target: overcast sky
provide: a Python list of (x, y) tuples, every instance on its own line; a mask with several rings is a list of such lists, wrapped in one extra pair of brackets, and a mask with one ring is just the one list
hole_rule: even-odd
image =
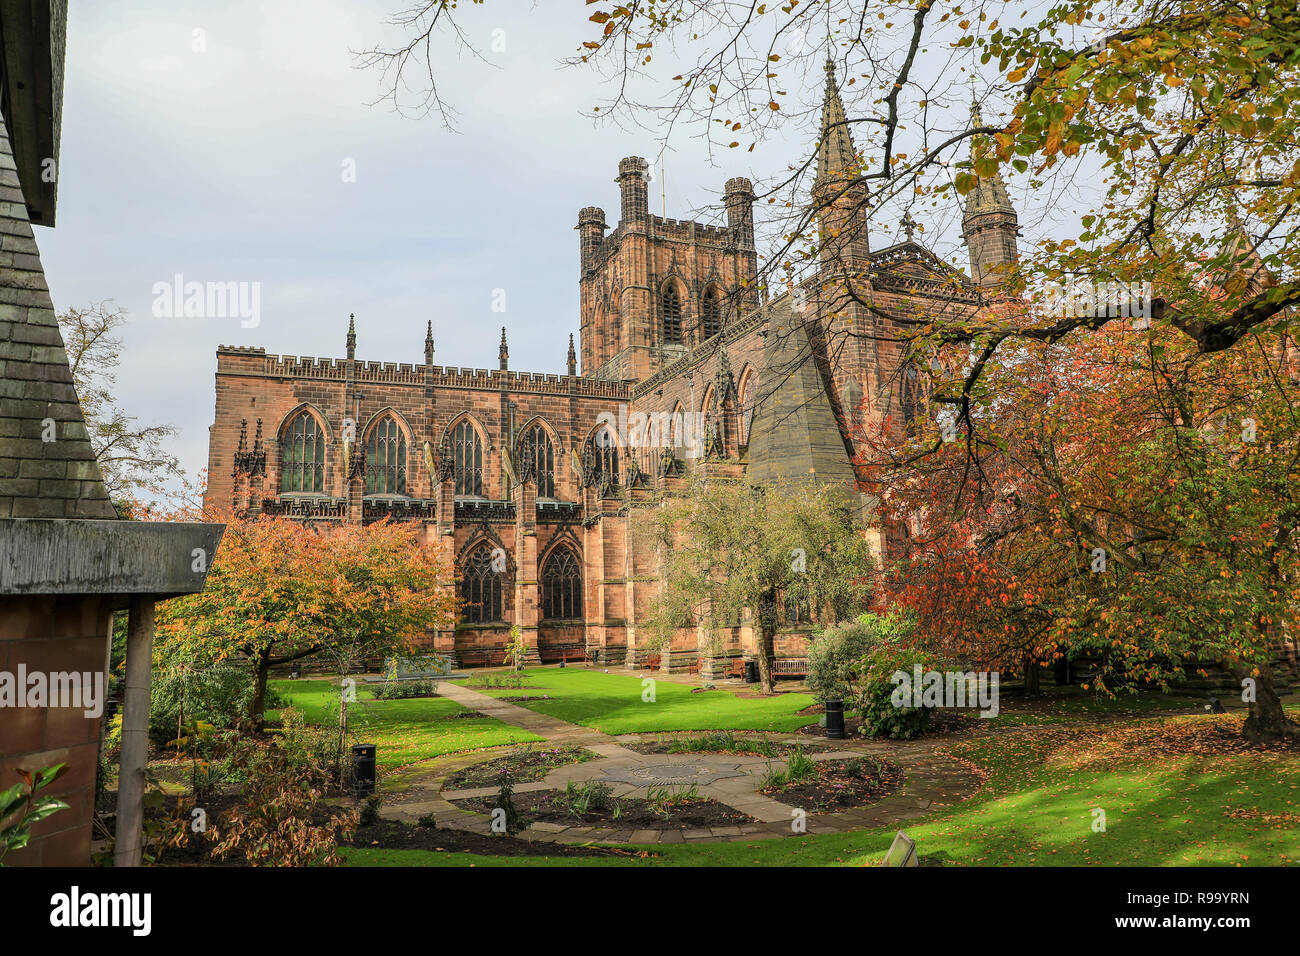
[[(439, 365), (494, 367), (501, 324), (508, 326), (513, 369), (562, 372), (569, 333), (579, 330), (577, 211), (588, 204), (604, 207), (611, 227), (618, 219), (617, 162), (622, 156), (659, 154), (654, 133), (595, 123), (582, 114), (601, 99), (593, 73), (559, 67), (588, 29), (582, 4), (548, 4), (544, 13), (519, 0), (468, 9), (467, 24), (486, 49), (500, 28), (505, 50), (446, 62), (445, 95), (462, 113), (455, 134), (431, 118), (411, 120), (377, 104), (379, 76), (358, 68), (353, 53), (394, 35), (385, 21), (404, 0), (233, 0), (216, 12), (194, 0), (133, 0), (129, 15), (117, 4), (73, 0), (70, 13), (57, 229), (36, 229), (57, 310), (111, 298), (131, 316), (117, 393), (127, 412), (181, 427), (176, 450), (191, 475), (206, 466), (207, 431), (214, 409), (215, 348), (220, 344), (262, 346), (270, 353), (342, 358), (349, 312), (356, 312), (359, 359), (421, 363), (425, 323), (432, 318)], [(674, 136), (666, 175), (668, 216), (682, 218), (718, 200), (729, 176), (773, 176), (813, 148), (811, 132), (710, 158), (699, 138)], [(260, 323), (245, 329), (238, 318), (155, 318), (153, 286), (179, 274), (187, 281), (260, 283)], [(819, 102), (819, 75), (801, 95), (809, 107)], [(494, 289), (505, 289), (505, 314), (492, 311)], [(964, 253), (950, 244), (942, 253), (964, 268)], [(355, 166), (355, 182), (344, 181), (349, 162)]]

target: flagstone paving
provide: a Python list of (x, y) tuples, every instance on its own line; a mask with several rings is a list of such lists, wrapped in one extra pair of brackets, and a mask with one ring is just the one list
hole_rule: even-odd
[[(642, 754), (621, 745), (639, 741), (639, 735), (611, 736), (509, 703), (449, 682), (440, 682), (438, 693), (466, 707), (537, 734), (556, 746), (582, 746), (600, 755), (599, 759), (556, 768), (541, 781), (515, 785), (515, 793), (564, 789), (569, 782), (607, 782), (616, 797), (630, 796), (653, 787), (695, 787), (697, 793), (748, 815), (754, 823), (683, 829), (632, 829), (536, 822), (518, 836), (524, 839), (565, 843), (595, 842), (645, 844), (738, 840), (839, 832), (891, 825), (927, 814), (934, 808), (969, 798), (982, 781), (967, 765), (938, 751), (943, 742), (931, 741), (886, 742), (854, 739), (835, 743), (840, 749), (810, 753), (813, 760), (846, 759), (864, 754), (884, 755), (905, 772), (901, 789), (870, 806), (834, 813), (808, 814), (758, 791), (767, 772), (785, 769), (785, 760), (736, 754)], [(426, 772), (410, 777), (402, 793), (385, 802), (380, 813), (392, 819), (412, 821), (431, 813), (439, 827), (490, 833), (489, 817), (456, 807), (451, 800), (493, 796), (497, 787), (442, 791), (443, 780), (462, 769), (500, 756), (493, 752), (435, 758)], [(806, 745), (820, 741), (769, 734), (768, 739)]]

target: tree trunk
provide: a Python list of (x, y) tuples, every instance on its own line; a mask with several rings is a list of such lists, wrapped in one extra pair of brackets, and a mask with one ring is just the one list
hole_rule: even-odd
[(1260, 665), (1259, 676), (1250, 675), (1245, 667), (1236, 666), (1230, 669), (1239, 680), (1250, 678), (1255, 681), (1255, 699), (1249, 702), (1249, 713), (1242, 729), (1243, 737), (1253, 743), (1271, 742), (1292, 737), (1300, 737), (1300, 725), (1286, 716), (1276, 692), (1271, 665)]
[(770, 593), (760, 598), (759, 607), (755, 610), (756, 654), (758, 660), (760, 681), (762, 692), (766, 694), (775, 694), (773, 669), (776, 597)]
[(1028, 655), (1025, 659), (1025, 671), (1024, 678), (1025, 692), (1027, 697), (1037, 697), (1040, 693), (1040, 676), (1038, 662)]
[(251, 658), (255, 674), (255, 682), (254, 695), (249, 708), (249, 716), (257, 729), (261, 730), (263, 726), (267, 684), (271, 662), (271, 656), (269, 651), (264, 650), (257, 653)]

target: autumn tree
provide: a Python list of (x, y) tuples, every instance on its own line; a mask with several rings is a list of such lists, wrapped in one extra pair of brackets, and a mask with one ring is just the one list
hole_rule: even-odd
[(1204, 355), (1174, 330), (1109, 329), (1089, 334), (1086, 350), (1039, 345), (989, 366), (973, 407), (973, 443), (942, 440), (940, 423), (920, 418), (903, 444), (880, 439), (869, 458), (888, 522), (909, 529), (908, 552), (892, 570), (900, 600), (917, 610), (923, 636), (988, 666), (1009, 665), (1029, 672), (1064, 655), (1099, 662), (1090, 683), (1098, 687), (1167, 685), (1214, 662), (1240, 679), (1251, 709), (1244, 731), (1250, 739), (1273, 739), (1300, 733), (1279, 703), (1271, 668), (1279, 643), (1300, 624), (1294, 586), (1300, 567), (1300, 492), (1300, 406), (1279, 336), (1251, 335), (1249, 347)]
[(168, 424), (141, 424), (138, 418), (127, 414), (118, 403), (115, 394), (123, 344), (121, 334), (127, 320), (126, 313), (109, 300), (82, 308), (70, 308), (57, 316), (90, 442), (110, 494), (119, 507), (142, 491), (148, 491), (180, 477), (179, 460), (164, 448), (165, 442), (178, 434), (176, 427)]
[(789, 480), (758, 488), (736, 479), (698, 475), (652, 507), (636, 509), (634, 537), (639, 545), (658, 548), (663, 582), (653, 602), (649, 625), (663, 643), (680, 627), (701, 627), (713, 642), (723, 629), (739, 625), (744, 613), (751, 614), (763, 691), (774, 692), (772, 663), (779, 607), (804, 606), (825, 622), (852, 617), (866, 606), (870, 594), (869, 575), (875, 565), (860, 521), (861, 503), (857, 495), (837, 485)]
[(249, 519), (226, 517), (227, 529), (204, 591), (160, 606), (158, 625), (161, 652), (200, 661), (219, 661), (238, 656), (250, 662), (257, 683), (248, 716), (260, 721), (264, 709), (267, 678), (271, 667), (320, 654), (347, 661), (389, 653), (412, 652), (431, 629), (451, 627), (455, 621), (456, 599), (450, 588), (452, 574), (423, 544), (415, 526), (384, 521), (368, 525), (343, 525), (318, 531), (287, 519), (272, 517)]

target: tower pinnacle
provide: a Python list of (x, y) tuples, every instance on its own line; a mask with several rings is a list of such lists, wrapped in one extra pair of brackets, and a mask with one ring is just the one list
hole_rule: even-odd
[[(969, 249), (972, 277), (980, 286), (989, 287), (1000, 285), (1009, 271), (1018, 263), (1017, 237), (1018, 233), (1018, 219), (999, 169), (982, 176), (978, 170), (979, 161), (988, 157), (990, 146), (985, 134), (976, 134), (971, 140), (970, 163), (976, 178), (976, 185), (966, 196), (962, 225), (962, 232)], [(984, 126), (978, 103), (973, 98), (971, 108), (972, 129)]]

